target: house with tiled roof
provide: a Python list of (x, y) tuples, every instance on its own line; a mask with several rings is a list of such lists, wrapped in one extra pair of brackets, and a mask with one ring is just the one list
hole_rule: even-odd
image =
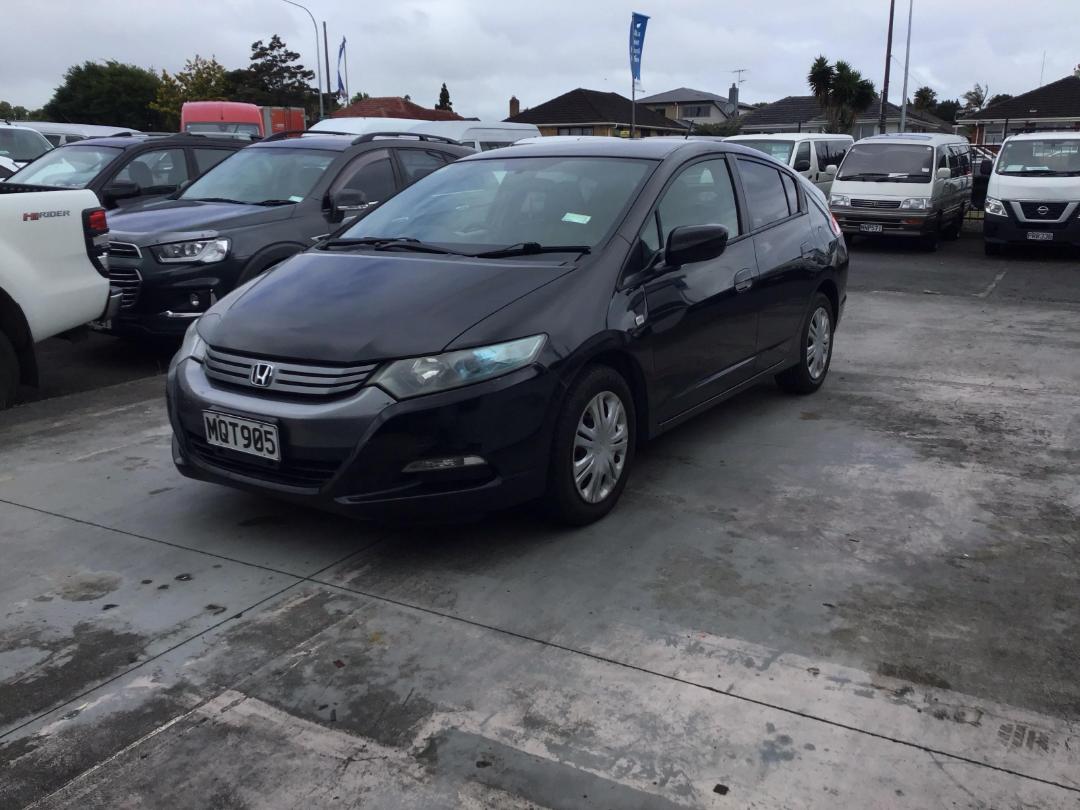
[(657, 113), (686, 125), (721, 124), (755, 109), (752, 105), (740, 103), (738, 85), (733, 83), (726, 97), (705, 91), (683, 87), (638, 99), (638, 104), (646, 106)]
[(410, 119), (432, 121), (459, 121), (467, 120), (452, 111), (426, 108), (402, 97), (372, 97), (351, 104), (333, 113), (332, 117), (336, 118), (349, 117)]
[[(538, 127), (542, 135), (576, 135), (621, 136), (630, 134), (632, 100), (617, 93), (578, 88), (522, 112), (516, 98), (511, 99), (511, 114), (507, 122), (532, 124)], [(686, 133), (685, 127), (638, 102), (636, 109), (636, 126), (638, 137)]]
[(1075, 130), (1080, 130), (1080, 65), (1074, 75), (1063, 78), (1023, 94), (999, 102), (972, 113), (961, 113), (958, 123), (971, 127), (971, 142), (983, 144), (1000, 144), (1007, 135), (1025, 132)]
[[(824, 132), (826, 117), (816, 97), (812, 95), (802, 96), (790, 96), (759, 108), (747, 114), (742, 120), (740, 133)], [(905, 130), (909, 132), (933, 132), (952, 133), (952, 127), (949, 123), (927, 112), (909, 106), (907, 110)], [(858, 114), (851, 134), (857, 139), (879, 133), (879, 101), (876, 97), (869, 106)], [(900, 132), (901, 110), (897, 105), (886, 103), (886, 132)]]

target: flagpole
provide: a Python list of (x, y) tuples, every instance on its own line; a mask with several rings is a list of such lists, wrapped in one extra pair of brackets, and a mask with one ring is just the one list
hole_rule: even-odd
[(632, 78), (632, 88), (631, 99), (632, 103), (631, 112), (631, 118), (630, 139), (635, 138), (636, 122), (636, 80)]
[(343, 50), (344, 58), (345, 76), (346, 102), (345, 100), (346, 106), (351, 100), (351, 96), (349, 88), (348, 62), (347, 57), (347, 43), (345, 43)]

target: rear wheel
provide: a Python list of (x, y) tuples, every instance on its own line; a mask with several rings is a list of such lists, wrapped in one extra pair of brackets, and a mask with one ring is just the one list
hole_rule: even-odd
[(817, 293), (800, 331), (800, 362), (775, 376), (777, 384), (785, 391), (796, 394), (807, 394), (815, 392), (823, 383), (827, 375), (831, 362), (835, 317), (830, 300), (823, 293)]
[(11, 342), (4, 333), (0, 331), (0, 410), (10, 407), (14, 404), (15, 397), (20, 377), (20, 366), (18, 357)]
[(607, 366), (592, 366), (581, 375), (568, 395), (557, 423), (546, 499), (548, 508), (559, 521), (572, 525), (585, 525), (603, 517), (614, 507), (626, 485), (636, 446), (636, 420), (633, 399), (628, 385), (619, 373)]
[(943, 232), (943, 237), (951, 242), (959, 238), (962, 230), (965, 213), (962, 207), (954, 220)]

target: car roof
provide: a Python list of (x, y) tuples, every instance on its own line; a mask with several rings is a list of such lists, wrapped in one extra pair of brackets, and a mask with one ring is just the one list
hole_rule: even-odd
[(826, 140), (853, 140), (853, 136), (841, 134), (802, 132), (803, 133), (774, 133), (752, 134), (742, 134), (729, 137), (725, 140), (736, 142), (743, 140), (792, 141), (799, 141), (807, 139)]
[(175, 133), (162, 136), (149, 136), (143, 133), (126, 135), (118, 135), (102, 137), (90, 137), (58, 148), (95, 146), (102, 145), (117, 148), (126, 149), (140, 147), (156, 147), (176, 145), (192, 145), (197, 146), (203, 144), (222, 146), (226, 145), (240, 147), (248, 145), (245, 141), (227, 137), (217, 138), (181, 133)]
[(860, 139), (857, 143), (876, 142), (888, 142), (927, 145), (935, 145), (961, 143), (965, 144), (969, 143), (966, 137), (951, 134), (931, 133), (887, 133), (883, 134), (877, 134)]
[(602, 136), (589, 136), (562, 138), (555, 136), (517, 143), (509, 148), (470, 155), (465, 160), (510, 158), (539, 156), (616, 157), (662, 160), (677, 152), (684, 152), (689, 155), (696, 153), (715, 152), (720, 146), (723, 151), (736, 151), (760, 155), (743, 147), (715, 142), (689, 139), (652, 137), (639, 139), (632, 139)]
[[(424, 148), (439, 147), (470, 154), (473, 150), (455, 141), (422, 139), (423, 133), (399, 133), (389, 129), (384, 137), (377, 137), (379, 133), (369, 133), (365, 135), (320, 132), (308, 130), (302, 133), (278, 133), (262, 141), (253, 143), (251, 147), (264, 148), (299, 148), (329, 151), (345, 151), (353, 147), (364, 147), (393, 145), (398, 146), (418, 146)], [(359, 140), (364, 137), (370, 140)]]
[(127, 134), (142, 134), (139, 130), (126, 127), (38, 121), (18, 122), (23, 126), (42, 132), (47, 132), (51, 134), (75, 134), (90, 137), (115, 136)]
[(1006, 140), (1034, 140), (1059, 139), (1080, 140), (1080, 132), (1074, 131), (1063, 130), (1061, 131), (1048, 131), (1024, 133), (1020, 133), (1008, 136)]

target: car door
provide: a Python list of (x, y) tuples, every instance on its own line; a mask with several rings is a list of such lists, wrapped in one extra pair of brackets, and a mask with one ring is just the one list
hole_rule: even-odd
[(147, 199), (167, 195), (177, 190), (180, 184), (189, 179), (187, 159), (184, 148), (175, 147), (143, 151), (126, 162), (109, 183), (135, 183), (141, 192), (136, 196), (116, 200), (117, 207), (122, 208), (145, 202)]
[(816, 170), (813, 181), (827, 196), (830, 192), (835, 175), (827, 173), (826, 169), (830, 165), (839, 165), (839, 160), (833, 160), (833, 151), (829, 140), (822, 139), (813, 141), (813, 146), (816, 164)]
[(755, 252), (758, 275), (750, 297), (759, 313), (756, 351), (758, 358), (755, 371), (763, 371), (789, 358), (808, 303), (812, 281), (813, 244), (806, 201), (797, 181), (788, 172), (754, 159), (739, 157), (736, 162)]
[(663, 269), (645, 285), (648, 329), (647, 338), (654, 365), (656, 415), (659, 422), (665, 422), (747, 380), (751, 376), (756, 342), (757, 315), (747, 294), (756, 272), (754, 248), (742, 222), (728, 161), (720, 155), (685, 165), (670, 181), (641, 232), (640, 239), (647, 253), (658, 254), (674, 227), (722, 223), (731, 233), (725, 252), (714, 259)]

